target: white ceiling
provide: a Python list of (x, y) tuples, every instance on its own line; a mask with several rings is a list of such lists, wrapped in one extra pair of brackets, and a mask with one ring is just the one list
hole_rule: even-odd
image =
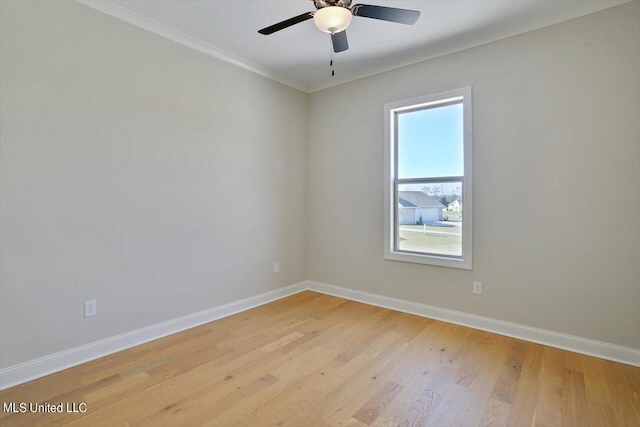
[(315, 10), (311, 0), (77, 0), (79, 2), (176, 41), (302, 90), (311, 92), (367, 76), (554, 24), (621, 4), (630, 0), (363, 0), (363, 3), (419, 10), (422, 14), (415, 25), (409, 26), (359, 17), (354, 17), (347, 31), (350, 49), (336, 55), (336, 76), (332, 78), (329, 66), (330, 37), (316, 28), (312, 19), (268, 36), (257, 34), (259, 29), (305, 12)]

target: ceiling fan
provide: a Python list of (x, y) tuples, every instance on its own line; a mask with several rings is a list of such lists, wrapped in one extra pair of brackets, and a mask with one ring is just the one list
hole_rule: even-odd
[(369, 18), (411, 25), (415, 23), (420, 15), (419, 11), (381, 6), (358, 4), (351, 6), (351, 0), (310, 0), (313, 1), (317, 11), (307, 12), (257, 31), (261, 34), (268, 35), (307, 20), (313, 18), (316, 25), (321, 31), (331, 34), (331, 38), (334, 52), (338, 53), (349, 49), (346, 33), (346, 29), (349, 25), (353, 16)]

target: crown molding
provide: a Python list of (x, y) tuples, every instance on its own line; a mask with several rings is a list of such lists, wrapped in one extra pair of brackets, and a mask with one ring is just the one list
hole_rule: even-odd
[(109, 0), (75, 0), (76, 2), (135, 26), (187, 47), (267, 78), (309, 94), (308, 88), (292, 80), (284, 78), (275, 74), (266, 68), (219, 48), (176, 30), (170, 27), (125, 8)]

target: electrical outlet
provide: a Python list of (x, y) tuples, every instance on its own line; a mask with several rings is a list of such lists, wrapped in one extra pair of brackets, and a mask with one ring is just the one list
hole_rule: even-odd
[(473, 284), (473, 294), (481, 295), (482, 293), (482, 284), (483, 283), (474, 281)]
[(84, 304), (84, 317), (88, 317), (95, 316), (97, 313), (97, 305), (96, 300), (91, 300), (89, 301), (85, 301)]
[(279, 263), (274, 263), (273, 268), (273, 273), (275, 274), (279, 273)]

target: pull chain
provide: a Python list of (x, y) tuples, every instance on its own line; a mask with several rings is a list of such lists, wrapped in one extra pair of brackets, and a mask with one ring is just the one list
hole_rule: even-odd
[(330, 59), (331, 75), (332, 77), (335, 76), (334, 61), (334, 56), (333, 43), (331, 39), (330, 40)]

